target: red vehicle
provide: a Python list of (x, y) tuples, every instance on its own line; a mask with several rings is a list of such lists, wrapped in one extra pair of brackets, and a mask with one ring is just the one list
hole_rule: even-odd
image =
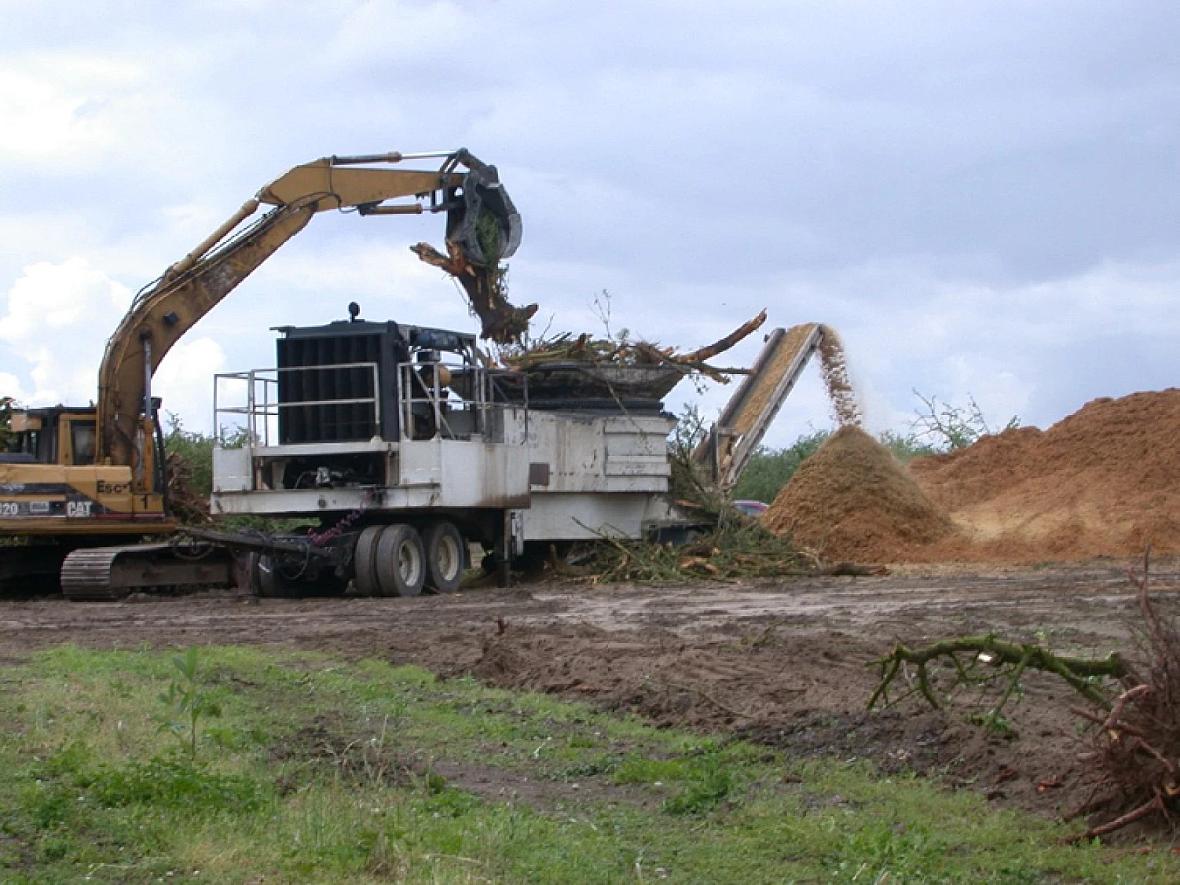
[(760, 518), (769, 509), (769, 505), (761, 501), (745, 499), (733, 501), (733, 506), (745, 515), (756, 518)]

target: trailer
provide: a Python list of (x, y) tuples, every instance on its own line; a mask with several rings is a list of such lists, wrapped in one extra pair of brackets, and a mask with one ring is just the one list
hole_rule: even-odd
[(396, 323), (363, 321), (353, 318), (316, 327), (280, 327), (275, 367), (216, 375), (213, 514), (308, 519), (311, 528), (258, 546), (248, 557), (252, 584), (259, 594), (343, 593), (350, 583), (363, 595), (416, 595), (425, 588), (443, 593), (456, 589), (468, 562), (469, 543), (488, 551), (483, 564), (506, 580), (512, 563), (543, 557), (551, 548), (605, 536), (635, 540), (684, 529), (692, 522), (669, 501), (670, 464), (666, 440), (676, 420), (663, 409), (661, 399), (681, 377), (677, 370), (641, 369), (619, 376), (618, 367), (570, 368), (579, 383), (542, 381), (543, 396), (530, 401), (530, 378), (488, 365), (472, 334)]

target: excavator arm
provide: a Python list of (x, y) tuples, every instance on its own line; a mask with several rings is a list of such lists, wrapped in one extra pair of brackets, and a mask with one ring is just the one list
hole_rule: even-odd
[[(269, 184), (194, 249), (139, 294), (108, 342), (98, 378), (98, 463), (129, 464), (133, 469), (133, 485), (138, 493), (151, 493), (155, 482), (151, 455), (155, 424), (151, 390), (151, 377), (172, 345), (283, 244), (302, 230), (316, 213), (353, 208), (363, 216), (447, 211), (447, 249), (462, 257), (472, 274), (498, 280), (500, 261), (512, 255), (520, 241), (520, 219), (498, 179), (495, 167), (483, 164), (465, 150), (453, 152), (422, 154), (393, 153), (350, 157), (328, 157), (293, 168)], [(473, 304), (488, 337), (502, 337), (504, 330), (519, 330), (521, 313), (527, 326), (528, 309), (517, 309), (502, 299)], [(386, 165), (428, 157), (446, 157), (441, 169), (434, 171), (381, 168)], [(275, 207), (247, 225), (263, 203)], [(411, 197), (413, 202), (392, 204), (387, 200)]]

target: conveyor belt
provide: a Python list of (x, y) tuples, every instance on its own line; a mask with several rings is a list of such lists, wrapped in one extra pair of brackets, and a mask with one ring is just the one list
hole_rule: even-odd
[(809, 323), (795, 326), (788, 330), (776, 329), (771, 332), (763, 349), (751, 370), (727, 404), (714, 428), (694, 453), (694, 459), (710, 467), (715, 481), (723, 488), (730, 488), (734, 485), (812, 356), (823, 341), (823, 327), (819, 324)]

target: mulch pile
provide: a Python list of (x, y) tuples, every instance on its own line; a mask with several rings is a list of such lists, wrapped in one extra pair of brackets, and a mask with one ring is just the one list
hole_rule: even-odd
[(1180, 388), (1095, 400), (1048, 429), (1021, 428), (990, 436), (959, 452), (916, 460), (905, 469), (871, 437), (849, 426), (840, 430), (800, 470), (779, 495), (766, 516), (768, 526), (817, 551), (824, 559), (893, 562), (983, 561), (1022, 562), (1136, 555), (1149, 543), (1158, 554), (1180, 554)]
[(909, 470), (929, 496), (952, 516), (966, 538), (989, 559), (1082, 558), (1101, 555), (1135, 555), (1149, 543), (1158, 554), (1180, 553), (1180, 388), (1096, 400), (1044, 431), (1028, 427), (985, 438), (960, 452), (913, 461)]
[(894, 561), (907, 551), (929, 545), (953, 533), (952, 521), (931, 501), (888, 450), (860, 428), (850, 425), (841, 428), (812, 456), (805, 461), (762, 519), (773, 532), (789, 535), (795, 545), (811, 549), (826, 560)]

